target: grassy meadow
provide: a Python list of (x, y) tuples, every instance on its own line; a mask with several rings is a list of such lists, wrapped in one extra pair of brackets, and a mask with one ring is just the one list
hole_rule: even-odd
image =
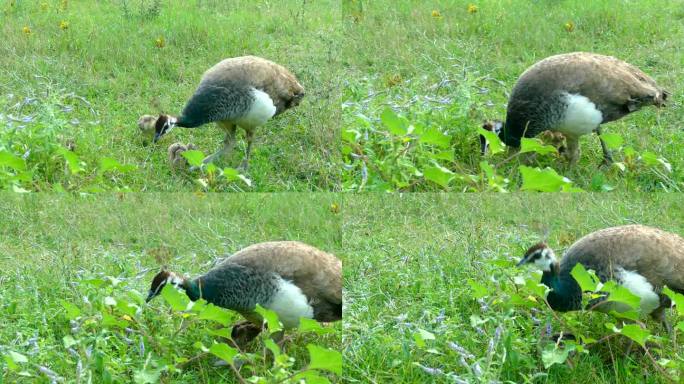
[[(564, 331), (598, 340), (613, 333), (604, 324), (617, 321), (607, 315), (582, 311), (553, 315), (533, 288), (540, 280), (540, 275), (531, 269), (514, 267), (527, 248), (545, 237), (558, 255), (573, 242), (589, 232), (611, 226), (634, 223), (651, 225), (684, 235), (684, 209), (677, 195), (517, 194), (513, 195), (427, 194), (382, 195), (369, 194), (346, 200), (342, 239), (346, 254), (345, 275), (345, 310), (343, 340), (345, 363), (345, 382), (372, 383), (428, 383), (665, 383), (680, 382), (684, 376), (684, 352), (681, 329), (671, 338), (659, 324), (649, 319), (645, 322), (652, 335), (647, 347), (653, 362), (636, 343), (627, 356), (627, 338), (614, 334), (607, 339), (585, 345), (587, 353), (571, 352), (565, 362), (544, 367), (544, 362), (564, 353), (547, 336)], [(673, 311), (669, 316), (670, 324), (677, 324)]]
[[(3, 39), (0, 49), (0, 151), (0, 185), (4, 189), (92, 191), (106, 190), (161, 191), (336, 191), (339, 179), (339, 113), (338, 80), (340, 38), (336, 22), (340, 20), (338, 3), (332, 0), (316, 1), (229, 1), (207, 0), (179, 1), (143, 0), (72, 1), (66, 0), (2, 0), (0, 4), (0, 29)], [(257, 132), (249, 171), (243, 175), (251, 181), (250, 186), (230, 171), (223, 175), (173, 171), (167, 160), (167, 147), (174, 142), (191, 143), (208, 155), (222, 146), (223, 133), (212, 124), (196, 129), (178, 129), (155, 145), (145, 145), (137, 127), (137, 120), (142, 114), (179, 113), (197, 85), (203, 72), (223, 58), (257, 54), (290, 68), (305, 88), (306, 96), (299, 106), (270, 121)], [(241, 130), (233, 157), (221, 165), (236, 168), (243, 156), (246, 144)]]
[[(195, 276), (208, 270), (220, 258), (256, 242), (272, 240), (300, 240), (335, 254), (341, 250), (340, 213), (331, 207), (336, 196), (327, 194), (252, 194), (246, 195), (224, 194), (111, 194), (94, 197), (77, 197), (66, 195), (4, 195), (0, 202), (0, 315), (3, 325), (0, 332), (0, 383), (68, 382), (125, 383), (239, 383), (229, 366), (216, 366), (217, 357), (202, 352), (198, 343), (207, 348), (220, 339), (211, 333), (222, 329), (217, 323), (172, 310), (162, 297), (144, 305), (151, 280), (162, 264), (187, 276)], [(266, 357), (264, 339), (254, 341), (240, 359), (248, 361), (238, 369), (244, 380), (261, 376), (265, 382), (289, 382), (287, 377), (306, 367), (310, 359), (307, 344), (340, 351), (341, 345), (341, 323), (326, 327), (329, 333), (322, 335), (310, 332), (290, 332), (279, 360)], [(228, 326), (241, 318), (237, 313), (231, 312)], [(322, 373), (334, 382), (335, 375)]]
[[(349, 0), (343, 8), (345, 34), (348, 38), (341, 58), (351, 71), (342, 84), (342, 132), (345, 169), (342, 179), (342, 190), (401, 191), (500, 191), (533, 190), (550, 191), (579, 189), (593, 191), (681, 191), (684, 187), (684, 98), (684, 54), (679, 44), (684, 38), (684, 1), (574, 0), (423, 1)], [(571, 167), (554, 152), (536, 155), (536, 159), (525, 161), (506, 152), (481, 156), (477, 130), (486, 119), (505, 119), (507, 97), (518, 77), (528, 67), (547, 56), (573, 51), (589, 51), (615, 56), (639, 67), (673, 94), (665, 109), (646, 108), (623, 119), (603, 126), (604, 133), (610, 133), (616, 164), (608, 168), (598, 169), (603, 155), (596, 135), (586, 136), (581, 141), (582, 156), (577, 166)]]

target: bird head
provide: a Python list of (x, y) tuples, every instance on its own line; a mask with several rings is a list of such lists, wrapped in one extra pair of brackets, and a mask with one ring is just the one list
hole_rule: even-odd
[[(503, 130), (504, 125), (502, 121), (496, 120), (490, 121), (485, 121), (482, 126), (483, 129), (494, 133), (500, 137)], [(479, 135), (480, 142), (481, 148), (481, 154), (483, 155), (487, 153), (488, 148), (488, 144), (486, 139), (483, 135)]]
[(147, 302), (151, 301), (155, 297), (159, 295), (166, 284), (171, 284), (177, 288), (182, 288), (185, 279), (173, 272), (169, 271), (163, 268), (159, 273), (157, 273), (153, 279), (146, 301)]
[(160, 114), (155, 123), (155, 132), (153, 142), (155, 143), (164, 135), (170, 131), (175, 127), (176, 123), (176, 118), (164, 114)]
[(517, 266), (521, 266), (525, 264), (533, 264), (543, 271), (550, 272), (552, 269), (553, 265), (557, 263), (556, 254), (546, 243), (542, 242), (531, 247), (527, 250)]

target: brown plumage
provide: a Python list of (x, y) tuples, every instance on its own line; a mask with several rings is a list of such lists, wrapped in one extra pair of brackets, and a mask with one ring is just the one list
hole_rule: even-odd
[(272, 117), (299, 104), (304, 95), (304, 89), (293, 74), (283, 66), (262, 58), (253, 56), (246, 56), (226, 59), (213, 66), (204, 73), (196, 90), (185, 106), (180, 116), (177, 117), (163, 114), (153, 120), (143, 116), (139, 122), (145, 130), (154, 129), (154, 142), (177, 126), (191, 128), (198, 127), (211, 122), (216, 122), (226, 133), (223, 146), (220, 150), (204, 159), (205, 163), (227, 156), (235, 146), (237, 126), (245, 130), (247, 143), (247, 149), (241, 167), (247, 168), (252, 147), (255, 129), (264, 124)]
[[(650, 77), (638, 68), (614, 57), (585, 52), (576, 52), (552, 56), (540, 61), (529, 68), (520, 76), (509, 99), (505, 124), (497, 123), (486, 124), (484, 128), (496, 131), (501, 139), (510, 146), (519, 148), (521, 137), (533, 137), (546, 130), (561, 132), (567, 138), (567, 150), (566, 155), (571, 162), (576, 162), (580, 154), (578, 142), (580, 136), (594, 132), (601, 134), (600, 125), (620, 118), (645, 106), (652, 105), (659, 107), (663, 105), (669, 94)], [(612, 157), (601, 139), (605, 162), (612, 162)]]
[(224, 262), (236, 263), (245, 266), (274, 272), (298, 286), (307, 297), (314, 310), (314, 318), (319, 321), (328, 322), (341, 320), (342, 290), (342, 262), (333, 255), (301, 242), (293, 241), (277, 241), (260, 243), (249, 246), (226, 258)]
[[(543, 271), (542, 282), (550, 288), (547, 300), (553, 309), (560, 311), (579, 310), (582, 303), (582, 290), (571, 275), (572, 270), (579, 262), (587, 269), (593, 269), (601, 281), (614, 280), (641, 298), (641, 310), (661, 321), (667, 329), (672, 330), (665, 320), (665, 310), (671, 306), (671, 300), (661, 292), (665, 285), (676, 292), (684, 293), (684, 239), (678, 235), (655, 228), (641, 225), (627, 225), (598, 230), (579, 239), (567, 249), (561, 261), (557, 261), (554, 252), (544, 243), (537, 244), (527, 251), (518, 265), (534, 264)], [(603, 303), (600, 298), (596, 310), (622, 310), (607, 304), (603, 309)]]
[(189, 279), (165, 269), (160, 272), (153, 278), (147, 300), (151, 300), (159, 294), (164, 286), (169, 283), (182, 288), (191, 300), (202, 298), (213, 304), (241, 313), (247, 320), (234, 326), (232, 333), (233, 340), (239, 345), (244, 345), (258, 335), (261, 329), (261, 319), (254, 311), (256, 304), (275, 311), (286, 328), (296, 327), (300, 317), (312, 318), (322, 322), (334, 322), (342, 319), (342, 265), (340, 260), (333, 255), (303, 243), (294, 241), (276, 241), (251, 245), (226, 258), (219, 264), (206, 273), (193, 279)]
[(168, 157), (169, 162), (174, 169), (186, 167), (188, 164), (187, 159), (181, 155), (183, 152), (196, 149), (195, 145), (193, 144), (174, 143), (169, 146), (167, 151)]

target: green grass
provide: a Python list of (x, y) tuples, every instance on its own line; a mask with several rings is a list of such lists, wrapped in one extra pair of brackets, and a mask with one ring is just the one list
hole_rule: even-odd
[[(511, 195), (427, 194), (383, 195), (369, 194), (346, 199), (342, 239), (347, 261), (345, 265), (345, 312), (343, 338), (346, 382), (407, 383), (442, 382), (467, 382), (566, 383), (659, 383), (667, 381), (638, 347), (625, 357), (626, 341), (621, 337), (589, 347), (590, 353), (571, 355), (567, 363), (544, 369), (540, 352), (549, 339), (540, 339), (541, 327), (549, 321), (555, 334), (564, 330), (598, 339), (611, 333), (603, 324), (616, 321), (604, 314), (581, 312), (558, 314), (566, 325), (562, 326), (542, 303), (526, 300), (531, 291), (513, 283), (521, 277), (539, 283), (539, 276), (530, 269), (514, 267), (525, 250), (548, 234), (548, 242), (559, 254), (573, 242), (591, 231), (611, 226), (634, 223), (651, 225), (680, 234), (684, 233), (684, 212), (678, 195), (520, 194)], [(649, 348), (655, 359), (670, 359), (675, 363), (672, 374), (682, 376), (684, 352), (679, 331), (674, 342), (659, 325), (649, 319), (647, 323), (658, 346)], [(463, 366), (459, 354), (449, 346), (450, 341), (464, 348), (473, 355)], [(428, 369), (440, 369), (442, 373), (429, 373), (416, 364)], [(514, 304), (513, 300), (521, 297), (524, 302)], [(539, 319), (542, 326), (535, 325), (533, 317)], [(484, 287), (484, 294), (473, 287)], [(482, 373), (478, 377), (476, 364)]]
[[(552, 154), (538, 156), (532, 165), (553, 168), (583, 190), (680, 191), (684, 185), (684, 113), (682, 94), (684, 87), (684, 55), (679, 46), (684, 37), (684, 1), (650, 1), (512, 0), (488, 1), (395, 2), (380, 1), (347, 1), (344, 29), (350, 43), (344, 47), (343, 61), (351, 68), (342, 89), (343, 111), (344, 161), (349, 169), (343, 174), (343, 190), (463, 191), (518, 190), (521, 186), (518, 157), (507, 161), (507, 153), (480, 156), (477, 130), (485, 119), (505, 119), (507, 97), (519, 75), (528, 67), (544, 57), (563, 52), (590, 51), (616, 56), (641, 68), (674, 95), (665, 109), (648, 108), (605, 126), (603, 131), (620, 135), (624, 141), (614, 157), (626, 167), (598, 170), (602, 155), (596, 135), (581, 139), (582, 156), (577, 166), (571, 167)], [(394, 133), (378, 119), (385, 108), (390, 108), (414, 126), (413, 134)], [(433, 131), (432, 140), (424, 140), (421, 131), (432, 129), (444, 135), (445, 145), (434, 142), (442, 137)], [(444, 177), (443, 184), (435, 183), (426, 174), (428, 169)], [(480, 164), (483, 160), (493, 166), (495, 175), (487, 175)], [(477, 13), (468, 13), (468, 3), (477, 5)], [(668, 171), (659, 160), (670, 162), (672, 170)], [(575, 29), (569, 33), (564, 26), (570, 21)], [(432, 10), (439, 11), (440, 17), (432, 17)]]
[[(295, 1), (279, 2), (238, 0), (227, 2), (211, 0), (179, 1), (133, 0), (87, 2), (79, 1), (35, 1), (9, 0), (0, 2), (2, 43), (0, 47), (0, 122), (3, 143), (0, 148), (20, 156), (31, 150), (25, 161), (33, 173), (30, 181), (20, 181), (21, 188), (33, 190), (53, 190), (129, 189), (135, 191), (188, 191), (206, 189), (221, 191), (328, 191), (337, 189), (339, 164), (338, 135), (339, 105), (338, 78), (340, 37), (335, 22), (340, 19), (336, 1)], [(308, 93), (301, 105), (266, 124), (257, 133), (254, 153), (247, 176), (254, 182), (251, 188), (241, 182), (211, 181), (206, 188), (196, 181), (201, 174), (173, 173), (166, 159), (166, 149), (173, 142), (193, 143), (205, 153), (214, 153), (222, 144), (223, 134), (212, 125), (192, 130), (179, 129), (156, 145), (144, 146), (137, 127), (138, 117), (144, 114), (179, 113), (198, 83), (203, 72), (222, 59), (249, 54), (265, 57), (288, 67), (300, 80)], [(76, 174), (64, 169), (64, 158), (55, 152), (57, 147), (64, 147), (71, 141), (84, 169)], [(102, 177), (98, 163), (105, 157), (136, 166), (135, 170), (109, 172)], [(240, 142), (233, 157), (222, 165), (237, 167), (246, 147), (240, 132)], [(8, 114), (16, 119), (34, 117), (29, 123), (9, 119)], [(155, 44), (160, 37), (165, 41), (161, 49)], [(21, 126), (32, 135), (14, 131)], [(62, 21), (68, 23), (68, 29), (59, 28)], [(30, 35), (23, 32), (24, 26), (30, 28)], [(48, 132), (49, 139), (37, 140)], [(36, 100), (25, 104), (27, 97)]]
[[(66, 195), (45, 195), (21, 196), (6, 194), (0, 200), (0, 297), (0, 318), (4, 319), (0, 332), (0, 356), (13, 351), (25, 355), (29, 359), (15, 372), (9, 372), (5, 360), (0, 360), (0, 382), (38, 382), (50, 382), (38, 369), (43, 365), (70, 382), (82, 382), (92, 375), (96, 382), (105, 382), (98, 366), (99, 355), (105, 360), (104, 366), (117, 382), (132, 382), (134, 374), (152, 365), (146, 362), (148, 355), (155, 364), (171, 363), (168, 356), (191, 358), (200, 352), (193, 344), (200, 340), (208, 347), (212, 341), (206, 330), (214, 325), (191, 320), (181, 327), (179, 318), (161, 298), (145, 305), (125, 325), (137, 332), (125, 333), (115, 326), (104, 325), (106, 309), (98, 310), (107, 296), (130, 301), (146, 293), (152, 278), (162, 264), (188, 276), (195, 276), (209, 269), (217, 259), (256, 242), (271, 240), (300, 240), (337, 255), (341, 249), (340, 214), (331, 211), (330, 205), (337, 200), (333, 194), (204, 194), (111, 194), (85, 198)], [(341, 348), (341, 323), (330, 326), (335, 332), (321, 337), (310, 333), (288, 332), (290, 339), (285, 345), (286, 353), (294, 359), (292, 370), (303, 368), (310, 359), (306, 346), (310, 343), (336, 350)], [(213, 366), (215, 358), (205, 357), (185, 366), (182, 372), (163, 374), (161, 382), (237, 382), (229, 368)], [(246, 377), (257, 375), (269, 377), (275, 370), (269, 363), (243, 366), (241, 373)], [(83, 312), (76, 322), (70, 323), (62, 300), (77, 306)], [(80, 343), (71, 347), (79, 354), (68, 353), (63, 343), (65, 336), (71, 336)], [(120, 281), (116, 288), (106, 284), (96, 287), (87, 281), (108, 281), (107, 275)], [(251, 348), (260, 355), (263, 344), (258, 341)], [(17, 374), (26, 371), (33, 378), (22, 378)], [(241, 318), (234, 312), (230, 324)], [(130, 346), (125, 344), (126, 337), (135, 340)], [(142, 339), (145, 345), (144, 353), (138, 345)], [(75, 377), (81, 363), (81, 378)]]

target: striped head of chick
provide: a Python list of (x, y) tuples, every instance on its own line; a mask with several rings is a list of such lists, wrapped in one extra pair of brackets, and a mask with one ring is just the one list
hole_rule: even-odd
[(150, 302), (153, 298), (159, 295), (166, 284), (171, 284), (177, 288), (183, 288), (185, 280), (182, 276), (180, 276), (173, 272), (169, 271), (163, 268), (159, 273), (156, 274), (152, 281), (151, 286), (146, 299), (146, 302)]
[(527, 264), (533, 264), (542, 271), (549, 272), (559, 263), (554, 252), (545, 242), (541, 242), (534, 245), (527, 250), (517, 265), (520, 266)]

